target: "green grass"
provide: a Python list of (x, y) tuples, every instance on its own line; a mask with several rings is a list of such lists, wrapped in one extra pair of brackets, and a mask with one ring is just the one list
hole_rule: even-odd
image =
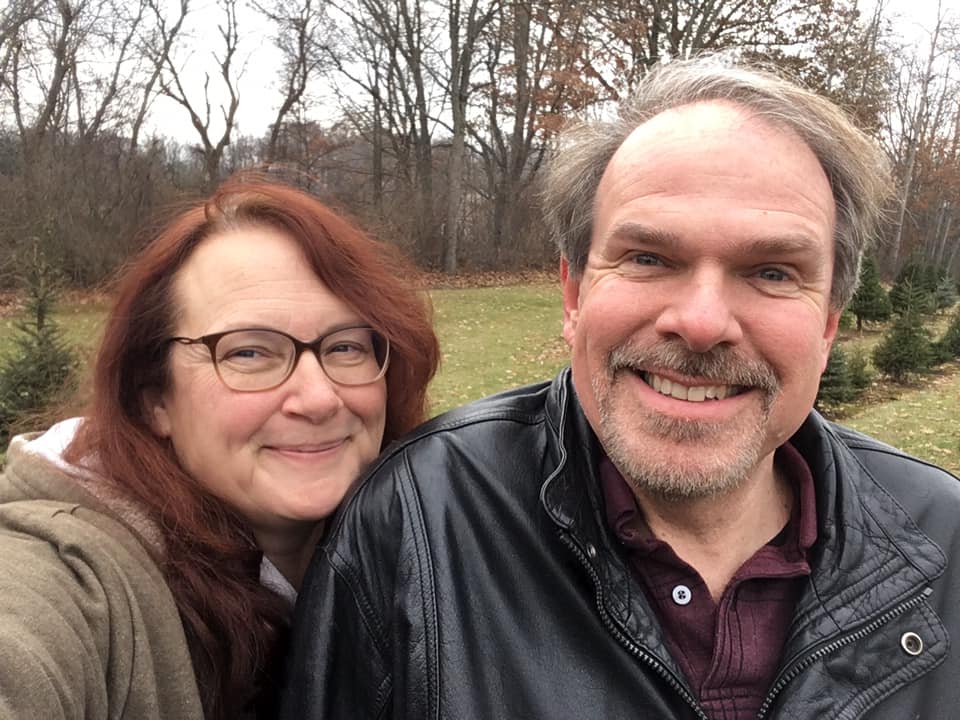
[(567, 347), (561, 336), (562, 307), (559, 284), (537, 284), (518, 286), (440, 290), (431, 292), (435, 310), (435, 323), (443, 354), (441, 369), (430, 390), (432, 410), (439, 412), (504, 389), (551, 378), (568, 361)]
[(960, 364), (952, 363), (943, 366), (941, 373), (925, 378), (924, 387), (906, 391), (897, 399), (872, 406), (844, 419), (842, 423), (914, 455), (931, 461), (960, 475), (960, 426), (957, 421), (960, 404)]
[[(561, 336), (562, 307), (559, 283), (538, 283), (517, 286), (436, 290), (431, 293), (435, 310), (435, 320), (443, 354), (442, 366), (430, 392), (433, 412), (438, 412), (504, 389), (551, 378), (568, 360), (568, 349)], [(845, 407), (841, 422), (960, 474), (960, 424), (955, 420), (960, 403), (960, 365), (950, 363), (931, 375), (919, 378), (915, 387), (877, 383), (862, 405)], [(106, 307), (101, 301), (67, 303), (57, 314), (69, 342), (86, 354), (95, 346)], [(858, 346), (869, 352), (882, 336), (882, 327), (872, 326), (860, 334), (855, 331), (844, 331), (839, 339), (848, 351)], [(15, 326), (11, 318), (0, 318), (0, 357), (10, 349)], [(940, 315), (930, 325), (935, 337), (942, 333), (949, 318)]]

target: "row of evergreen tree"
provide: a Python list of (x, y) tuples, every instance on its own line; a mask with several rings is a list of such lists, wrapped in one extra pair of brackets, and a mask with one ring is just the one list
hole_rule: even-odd
[[(926, 326), (926, 320), (937, 313), (955, 306), (958, 299), (958, 289), (955, 281), (940, 269), (916, 260), (909, 261), (899, 273), (889, 293), (882, 287), (874, 258), (868, 257), (863, 262), (858, 289), (848, 309), (855, 320), (858, 331), (862, 331), (865, 322), (881, 322), (894, 318), (870, 356), (875, 369), (897, 382), (903, 382), (911, 375), (960, 357), (960, 310), (955, 312), (943, 336), (935, 340)], [(818, 394), (818, 406), (855, 401), (869, 386), (873, 379), (865, 351), (856, 351), (848, 355), (839, 344), (835, 344), (822, 377)]]
[(859, 287), (848, 309), (856, 317), (857, 331), (862, 331), (864, 322), (887, 321), (894, 314), (900, 315), (911, 310), (924, 315), (952, 307), (958, 300), (958, 285), (944, 270), (916, 260), (911, 260), (900, 271), (889, 293), (881, 285), (876, 261), (869, 255), (864, 260), (861, 270)]

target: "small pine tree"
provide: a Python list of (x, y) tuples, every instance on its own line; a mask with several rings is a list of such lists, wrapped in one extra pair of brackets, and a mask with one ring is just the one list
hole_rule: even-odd
[(948, 276), (944, 276), (939, 281), (934, 295), (935, 299), (935, 304), (937, 309), (947, 309), (953, 306), (958, 300), (956, 285), (953, 279)]
[(27, 295), (25, 316), (15, 323), (17, 334), (12, 352), (0, 360), (0, 447), (5, 447), (15, 423), (44, 408), (49, 402), (69, 389), (69, 381), (77, 363), (75, 354), (64, 341), (61, 330), (51, 316), (53, 305), (60, 291), (57, 274), (34, 247), (22, 279)]
[(846, 402), (853, 398), (854, 392), (849, 373), (846, 354), (839, 345), (834, 345), (829, 355), (826, 367), (821, 377), (816, 402), (818, 408), (825, 404), (834, 404)]
[(916, 308), (925, 304), (928, 296), (922, 288), (915, 288), (907, 281), (904, 287), (905, 302), (902, 312), (885, 334), (873, 352), (873, 365), (900, 383), (911, 373), (929, 368), (934, 360), (934, 352), (929, 333), (923, 325), (921, 314)]
[(954, 314), (944, 334), (939, 342), (947, 354), (952, 358), (960, 358), (960, 310), (953, 313)]
[(842, 312), (838, 322), (838, 330), (849, 330), (853, 328), (856, 323), (856, 316), (848, 309), (842, 310)]
[(857, 330), (862, 331), (864, 321), (881, 321), (889, 319), (892, 313), (892, 307), (890, 299), (887, 293), (881, 285), (876, 263), (871, 255), (864, 258), (861, 270), (858, 288), (851, 302), (849, 309), (857, 318)]
[(866, 354), (862, 348), (857, 348), (848, 358), (847, 363), (851, 384), (855, 392), (855, 398), (860, 397), (863, 393), (871, 384), (873, 380), (873, 373), (868, 365), (868, 359)]
[(932, 288), (928, 288), (930, 277), (925, 266), (917, 261), (911, 260), (901, 270), (889, 295), (894, 313), (903, 314), (909, 302), (911, 311), (922, 315), (932, 312), (935, 306), (933, 295), (936, 285)]
[(928, 294), (933, 295), (935, 294), (941, 279), (944, 275), (943, 271), (928, 263), (922, 264), (922, 287)]

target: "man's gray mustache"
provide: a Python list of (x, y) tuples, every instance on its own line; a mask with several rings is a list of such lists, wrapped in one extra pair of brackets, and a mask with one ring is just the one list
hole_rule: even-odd
[(773, 368), (762, 362), (741, 357), (735, 350), (725, 347), (717, 347), (703, 353), (692, 352), (681, 344), (661, 343), (647, 348), (638, 348), (626, 345), (616, 347), (608, 354), (607, 367), (611, 377), (621, 370), (667, 370), (685, 375), (704, 378), (717, 385), (736, 385), (750, 387), (772, 394), (779, 390), (780, 382)]

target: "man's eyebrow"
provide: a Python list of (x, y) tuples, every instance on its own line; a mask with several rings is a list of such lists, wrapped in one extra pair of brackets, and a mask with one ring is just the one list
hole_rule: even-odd
[(674, 233), (661, 230), (644, 224), (630, 221), (617, 224), (611, 231), (609, 236), (620, 240), (667, 248), (679, 246), (680, 242), (679, 236)]
[[(752, 238), (742, 249), (743, 254), (771, 255), (789, 255), (814, 252), (819, 252), (823, 249), (820, 241), (807, 234), (798, 232)], [(683, 244), (677, 234), (632, 221), (626, 221), (615, 226), (610, 233), (610, 237), (624, 241), (667, 249), (679, 247)]]
[[(804, 233), (793, 233), (780, 235), (755, 238), (745, 247), (745, 252), (749, 254), (768, 255), (790, 255), (815, 252), (820, 252), (824, 249), (820, 241)], [(831, 250), (829, 243), (826, 249)]]

